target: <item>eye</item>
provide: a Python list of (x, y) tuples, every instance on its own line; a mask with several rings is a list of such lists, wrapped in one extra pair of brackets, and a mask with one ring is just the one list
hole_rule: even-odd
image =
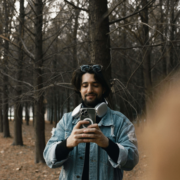
[(92, 85), (95, 87), (98, 87), (99, 85), (100, 84), (96, 83)]
[(87, 87), (87, 85), (83, 85), (82, 87)]

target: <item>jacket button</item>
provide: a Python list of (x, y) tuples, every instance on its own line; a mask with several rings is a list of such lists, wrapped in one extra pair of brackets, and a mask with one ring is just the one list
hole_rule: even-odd
[(77, 178), (80, 178), (80, 176), (77, 176)]
[(80, 159), (83, 159), (81, 156)]

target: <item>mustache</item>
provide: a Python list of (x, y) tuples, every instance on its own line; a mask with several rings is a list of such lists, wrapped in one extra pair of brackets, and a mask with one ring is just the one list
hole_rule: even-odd
[(85, 97), (91, 95), (93, 95), (98, 96), (94, 93), (88, 93), (90, 94), (86, 94)]

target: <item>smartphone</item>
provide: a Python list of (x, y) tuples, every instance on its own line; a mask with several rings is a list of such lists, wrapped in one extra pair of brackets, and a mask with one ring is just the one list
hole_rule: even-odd
[(96, 112), (95, 108), (81, 108), (80, 113), (80, 120), (87, 121), (90, 123), (88, 124), (83, 124), (81, 128), (86, 128), (90, 125), (96, 123)]

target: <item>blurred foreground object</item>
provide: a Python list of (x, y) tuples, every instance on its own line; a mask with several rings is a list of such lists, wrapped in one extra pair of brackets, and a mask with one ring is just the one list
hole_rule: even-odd
[(150, 115), (147, 120), (147, 125), (145, 129), (144, 140), (144, 144), (148, 150), (149, 158), (149, 168), (150, 166), (148, 177), (149, 180), (180, 180), (180, 139), (179, 141), (180, 135), (180, 78), (180, 74), (176, 74), (170, 79), (169, 79), (167, 83), (160, 87), (158, 87), (158, 91), (154, 99), (155, 99), (151, 105)]

